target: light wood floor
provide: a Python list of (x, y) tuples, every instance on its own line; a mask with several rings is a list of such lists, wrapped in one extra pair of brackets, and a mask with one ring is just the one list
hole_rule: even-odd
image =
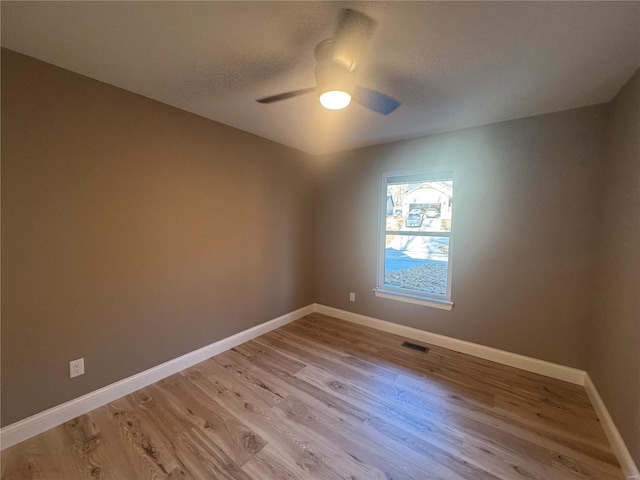
[(2, 479), (39, 479), (56, 480), (95, 479), (137, 480), (142, 479), (315, 479), (324, 480), (531, 479), (572, 480), (624, 478), (596, 416), (582, 387), (435, 347), (426, 354), (399, 346), (404, 339), (315, 313), (13, 447), (2, 453)]

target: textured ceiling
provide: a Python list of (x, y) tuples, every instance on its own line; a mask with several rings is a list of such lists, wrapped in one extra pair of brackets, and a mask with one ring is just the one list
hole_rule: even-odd
[[(609, 101), (640, 64), (640, 2), (251, 2), (2, 2), (2, 46), (246, 131), (312, 153), (323, 153)], [(379, 25), (359, 75), (361, 85), (379, 90), (402, 101), (398, 110), (385, 117), (353, 104), (343, 111), (327, 111), (320, 106), (314, 93), (268, 106), (256, 103), (254, 99), (281, 92), (315, 85), (313, 49), (318, 42), (333, 35), (339, 10), (349, 5), (378, 19)]]

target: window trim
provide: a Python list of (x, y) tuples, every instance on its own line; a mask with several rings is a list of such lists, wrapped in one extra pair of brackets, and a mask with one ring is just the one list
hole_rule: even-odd
[(389, 178), (396, 177), (420, 177), (426, 181), (450, 178), (453, 182), (452, 198), (455, 198), (456, 184), (453, 169), (446, 170), (428, 170), (383, 172), (381, 175), (379, 193), (378, 240), (377, 273), (376, 288), (372, 289), (377, 297), (451, 311), (454, 304), (451, 299), (451, 293), (453, 258), (453, 250), (452, 246), (454, 229), (453, 223), (454, 213), (456, 202), (452, 206), (452, 218), (451, 229), (448, 235), (443, 235), (439, 232), (423, 235), (423, 231), (417, 235), (424, 236), (448, 236), (449, 240), (447, 279), (447, 290), (446, 295), (430, 294), (398, 287), (384, 285), (385, 267), (385, 252), (387, 232), (386, 228), (387, 186)]
[(386, 288), (374, 288), (373, 290), (376, 297), (394, 300), (409, 303), (445, 310), (450, 311), (454, 305), (451, 301), (432, 298), (427, 298), (405, 293), (395, 292)]

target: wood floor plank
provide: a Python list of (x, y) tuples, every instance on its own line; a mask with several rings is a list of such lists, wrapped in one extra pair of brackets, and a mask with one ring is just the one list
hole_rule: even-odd
[[(276, 369), (269, 365), (262, 364), (264, 375), (269, 376), (269, 383), (280, 381), (289, 382), (297, 387), (299, 395), (303, 395), (306, 401), (313, 403), (321, 399), (320, 408), (324, 409), (328, 407), (339, 410), (333, 415), (338, 414), (341, 422), (349, 425), (351, 433), (357, 435), (359, 429), (363, 439), (370, 438), (385, 439), (382, 443), (372, 446), (367, 445), (367, 441), (363, 440), (363, 444), (368, 446), (370, 451), (376, 451), (384, 454), (384, 459), (389, 463), (394, 450), (403, 452), (405, 461), (414, 461), (419, 454), (432, 459), (439, 457), (442, 461), (446, 457), (446, 463), (460, 469), (467, 470), (465, 476), (459, 477), (455, 470), (445, 467), (438, 461), (428, 462), (428, 473), (417, 478), (474, 478), (478, 479), (495, 477), (475, 469), (457, 461), (450, 453), (458, 454), (462, 443), (453, 438), (453, 434), (435, 424), (427, 425), (423, 422), (419, 433), (423, 435), (428, 432), (430, 438), (436, 441), (432, 444), (411, 431), (417, 432), (415, 422), (405, 422), (403, 426), (405, 430), (378, 417), (372, 416), (332, 395), (332, 390), (321, 391), (309, 384), (305, 384), (298, 379)], [(240, 364), (247, 364), (255, 368), (260, 368), (260, 363), (256, 362), (252, 363), (238, 354), (234, 360)], [(407, 477), (408, 473), (397, 472), (390, 478)], [(387, 443), (393, 445), (392, 451), (388, 452), (389, 448), (383, 445)], [(438, 445), (448, 445), (451, 449), (441, 449)], [(386, 416), (389, 412), (381, 409), (377, 411)], [(280, 375), (277, 380), (273, 378), (274, 373)], [(336, 431), (341, 428), (333, 427)], [(350, 417), (355, 420), (349, 422)], [(331, 423), (327, 419), (324, 423)], [(357, 456), (363, 454), (355, 452)]]
[(544, 461), (534, 461), (530, 455), (518, 455), (508, 450), (469, 436), (465, 441), (463, 448), (463, 457), (472, 463), (483, 466), (483, 468), (502, 478), (525, 479), (545, 479), (550, 478), (556, 480), (575, 480), (596, 479), (600, 480), (619, 479), (619, 472), (600, 470), (586, 468), (581, 465), (566, 458), (561, 462), (553, 461), (549, 458)]
[(549, 388), (561, 390), (562, 396), (569, 397), (575, 395), (583, 402), (589, 403), (583, 388), (579, 386), (515, 368), (497, 364), (486, 360), (452, 351), (438, 346), (428, 345), (431, 349), (430, 354), (425, 356), (418, 352), (405, 349), (400, 346), (404, 337), (345, 322), (320, 314), (315, 313), (293, 324), (292, 328), (302, 328), (306, 326), (316, 332), (321, 331), (325, 333), (325, 337), (343, 339), (355, 345), (361, 345), (365, 339), (368, 346), (377, 345), (378, 349), (376, 353), (384, 354), (403, 362), (411, 361), (410, 371), (421, 365), (451, 368), (456, 374), (464, 377), (467, 372), (472, 372), (471, 381), (479, 377), (484, 380), (483, 385), (488, 381), (495, 382), (495, 387), (508, 386), (507, 392), (519, 385), (535, 390)]
[(1, 467), (1, 479), (6, 480), (41, 480), (54, 479), (81, 478), (82, 473), (77, 467), (77, 463), (72, 457), (63, 426), (60, 426), (21, 443), (18, 448), (13, 447), (2, 452)]
[[(342, 446), (349, 445), (352, 450), (345, 450), (356, 459), (370, 454), (360, 453), (353, 443), (345, 439), (349, 434), (361, 438), (361, 446), (367, 447), (367, 452), (372, 451), (383, 455), (388, 467), (394, 467), (392, 457), (394, 452), (390, 451), (381, 444), (375, 444), (369, 441), (370, 438), (388, 438), (392, 434), (403, 441), (407, 441), (414, 445), (423, 445), (427, 443), (405, 431), (391, 426), (379, 419), (372, 418), (366, 412), (359, 410), (335, 397), (326, 395), (309, 385), (304, 385), (297, 378), (293, 377), (269, 364), (262, 364), (258, 362), (252, 362), (247, 357), (236, 352), (229, 352), (229, 356), (234, 358), (226, 361), (238, 368), (260, 369), (259, 365), (268, 366), (268, 371), (263, 369), (262, 378), (270, 385), (276, 385), (280, 382), (295, 385), (299, 393), (306, 401), (317, 404), (318, 408), (325, 410), (329, 406), (334, 413), (330, 416), (348, 426), (342, 441)], [(448, 475), (441, 477), (433, 473), (418, 475), (409, 468), (408, 461), (409, 460), (397, 461), (393, 474), (386, 472), (390, 478), (456, 478), (451, 471), (447, 470)], [(334, 424), (334, 433), (331, 441), (334, 442), (340, 439), (341, 424), (332, 421), (329, 417), (325, 417), (324, 424)], [(451, 437), (451, 433), (433, 428), (432, 433), (436, 434), (439, 441), (446, 442)], [(462, 445), (461, 440), (453, 447), (457, 449)], [(478, 472), (474, 478), (483, 478), (482, 473)], [(406, 450), (406, 446), (397, 444), (397, 448)], [(415, 458), (415, 452), (408, 456)], [(357, 434), (360, 427), (362, 435)], [(282, 402), (277, 406), (281, 408)], [(364, 425), (366, 419), (369, 423)], [(318, 431), (323, 428), (318, 426)]]
[(277, 480), (314, 480), (315, 478), (312, 472), (308, 472), (297, 465), (292, 464), (290, 457), (280, 449), (276, 448), (271, 445), (267, 445), (242, 468), (255, 479), (263, 478)]
[(441, 347), (429, 345), (431, 352), (426, 356), (419, 352), (401, 348), (403, 337), (344, 322), (316, 313), (295, 324), (290, 328), (307, 328), (307, 334), (327, 339), (342, 340), (348, 344), (360, 346), (365, 338), (367, 346), (378, 345), (375, 354), (400, 365), (407, 365), (409, 372), (422, 369), (432, 374), (444, 371), (444, 380), (457, 381), (464, 379), (466, 384), (475, 384), (481, 388), (486, 388), (488, 383), (492, 386), (494, 392), (499, 391), (511, 392), (520, 387), (527, 389), (531, 393), (538, 389), (545, 394), (550, 390), (559, 390), (565, 400), (575, 396), (583, 404), (590, 404), (582, 387), (521, 370), (445, 349)]
[(528, 416), (519, 418), (512, 415), (506, 415), (499, 409), (487, 409), (476, 405), (463, 407), (453, 403), (430, 402), (428, 397), (417, 395), (378, 381), (361, 382), (357, 377), (346, 378), (324, 373), (322, 369), (314, 366), (309, 366), (295, 375), (320, 387), (342, 392), (355, 398), (372, 408), (381, 403), (405, 411), (432, 421), (459, 428), (462, 432), (475, 434), (486, 425), (504, 429), (519, 435), (526, 435), (529, 431), (537, 434), (539, 443), (551, 440), (555, 443), (570, 445), (580, 452), (585, 452), (604, 462), (617, 462), (609, 448), (598, 442), (584, 437), (572, 429), (562, 428), (542, 418)]
[(216, 408), (215, 401), (198, 389), (194, 388), (192, 383), (185, 380), (183, 376), (175, 375), (156, 384), (156, 398), (163, 394), (165, 403), (164, 409), (171, 412), (173, 419), (179, 419), (192, 427), (188, 430), (191, 431), (194, 426), (206, 437), (239, 465), (243, 465), (267, 443), (263, 438), (246, 426), (236, 417), (224, 409)]
[[(324, 442), (319, 442), (317, 437), (304, 436), (295, 426), (281, 418), (269, 407), (255, 405), (255, 390), (263, 388), (257, 385), (241, 385), (226, 370), (222, 375), (217, 375), (198, 380), (195, 385), (214, 397), (217, 403), (227, 410), (238, 415), (242, 415), (246, 424), (261, 435), (269, 435), (269, 445), (277, 446), (278, 450), (291, 459), (290, 463), (298, 467), (293, 470), (311, 473), (317, 478), (338, 479), (354, 479), (383, 478), (376, 470), (360, 465), (342, 452), (333, 450), (333, 446)], [(243, 359), (247, 358), (237, 352), (227, 352)]]
[(582, 387), (431, 345), (427, 353), (402, 348), (405, 338), (318, 314), (314, 313), (28, 440), (1, 453), (0, 479), (93, 480), (199, 479), (248, 480), (620, 480), (624, 477), (586, 393)]
[[(145, 457), (148, 453), (144, 450), (136, 449), (133, 442), (128, 438), (131, 434), (131, 425), (123, 425), (124, 419), (121, 415), (121, 410), (117, 407), (118, 403), (112, 403), (90, 412), (91, 419), (99, 426), (102, 439), (102, 445), (107, 454), (101, 457), (105, 460), (98, 465), (105, 478), (123, 479), (135, 472), (140, 477), (149, 477), (148, 471), (149, 467)], [(187, 478), (183, 475), (178, 475), (174, 478)]]
[[(372, 429), (367, 433), (371, 435), (383, 436), (387, 442), (397, 448), (407, 446), (423, 456), (424, 460), (429, 466), (446, 465), (449, 470), (448, 475), (440, 476), (442, 472), (437, 474), (433, 473), (434, 478), (495, 478), (488, 473), (470, 467), (459, 456), (458, 444), (447, 428), (434, 420), (438, 415), (416, 421), (410, 417), (400, 415), (398, 411), (404, 411), (401, 405), (387, 399), (381, 398), (358, 387), (333, 378), (312, 367), (307, 367), (295, 376), (353, 403), (364, 411), (374, 411), (381, 415), (367, 418), (366, 425)], [(390, 423), (387, 418), (396, 420)], [(458, 477), (461, 470), (463, 475)], [(375, 405), (381, 405), (380, 409)]]
[(166, 478), (170, 471), (179, 471), (183, 464), (175, 451), (173, 431), (162, 430), (167, 425), (160, 421), (156, 422), (155, 417), (147, 415), (145, 411), (139, 407), (139, 403), (133, 399), (143, 397), (151, 402), (151, 398), (146, 392), (147, 388), (140, 391), (111, 403), (112, 413), (113, 418), (117, 420), (121, 435), (141, 475), (147, 478)]
[(294, 346), (304, 350), (302, 356), (293, 352), (288, 348), (282, 350), (284, 354), (292, 355), (299, 360), (303, 361), (307, 359), (306, 353), (311, 352), (326, 359), (334, 361), (362, 372), (366, 374), (373, 373), (378, 377), (394, 381), (398, 376), (398, 370), (386, 368), (376, 359), (372, 361), (368, 361), (361, 356), (356, 356), (332, 342), (327, 342), (323, 343), (306, 335), (300, 335), (288, 329), (278, 329), (255, 339), (258, 343), (266, 343), (273, 346), (272, 341), (276, 341), (283, 342), (290, 346)]
[[(432, 379), (436, 376), (448, 380), (462, 378), (466, 382), (508, 397), (519, 399), (516, 401), (541, 401), (550, 405), (564, 399), (563, 395), (568, 395), (566, 410), (583, 409), (586, 417), (595, 418), (595, 413), (590, 405), (583, 388), (572, 384), (563, 385), (553, 378), (549, 383), (544, 377), (526, 372), (517, 375), (528, 380), (524, 383), (517, 384), (512, 382), (497, 387), (495, 382), (490, 382), (487, 376), (471, 377), (459, 367), (425, 367), (425, 361), (413, 362), (413, 368), (422, 373), (418, 380)], [(574, 429), (558, 428), (552, 419), (547, 419), (544, 415), (516, 417), (514, 419), (519, 425), (536, 429), (542, 435), (555, 441), (577, 442), (581, 450), (594, 455), (607, 462), (616, 462), (600, 425), (595, 423), (588, 438), (575, 434)], [(390, 342), (386, 334), (370, 329), (365, 329), (365, 334), (370, 337), (381, 336), (385, 338), (379, 342)], [(315, 329), (313, 335), (318, 335), (319, 323), (325, 317), (314, 314)], [(502, 369), (512, 373), (514, 369), (493, 363), (492, 369), (500, 373)], [(496, 410), (490, 413), (499, 418), (509, 417), (509, 412)], [(347, 336), (350, 328), (364, 329), (358, 325), (341, 329), (338, 335)], [(391, 360), (394, 365), (400, 362), (405, 365), (409, 364), (409, 355), (400, 359)], [(379, 352), (380, 361), (389, 360), (388, 353)], [(464, 366), (468, 356), (457, 354), (461, 356), (459, 363)], [(396, 338), (395, 344), (399, 345), (404, 338), (391, 335)], [(584, 401), (587, 401), (588, 409), (584, 410)], [(532, 379), (538, 379), (538, 383), (531, 384)], [(456, 356), (455, 352), (450, 352), (448, 356)], [(354, 337), (348, 340), (353, 345)], [(577, 389), (581, 389), (580, 395), (576, 394)], [(329, 322), (336, 322), (333, 318)]]
[(130, 468), (131, 464), (118, 447), (118, 442), (111, 441), (108, 437), (108, 431), (103, 430), (102, 425), (98, 426), (100, 416), (104, 413), (104, 409), (98, 409), (90, 413), (72, 420), (64, 425), (65, 434), (72, 443), (70, 451), (78, 469), (86, 478), (117, 480), (123, 474), (122, 465), (126, 465)]
[(452, 471), (436, 463), (427, 464), (414, 452), (402, 444), (395, 450), (385, 447), (386, 440), (371, 436), (369, 430), (362, 424), (360, 429), (351, 425), (345, 429), (341, 424), (345, 420), (322, 414), (322, 411), (294, 397), (289, 397), (282, 402), (277, 407), (288, 419), (292, 419), (301, 428), (313, 434), (322, 436), (325, 442), (330, 442), (358, 462), (376, 467), (383, 473), (383, 478), (391, 478), (419, 480), (427, 478), (460, 479)]

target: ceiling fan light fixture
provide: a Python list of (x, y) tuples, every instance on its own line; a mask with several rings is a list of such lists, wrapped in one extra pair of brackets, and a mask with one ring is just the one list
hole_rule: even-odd
[(320, 103), (325, 108), (333, 110), (338, 110), (347, 107), (350, 103), (355, 84), (355, 75), (347, 70), (343, 65), (336, 64), (329, 60), (325, 60), (318, 63), (315, 70), (316, 80)]
[(351, 96), (348, 92), (340, 90), (330, 90), (320, 94), (319, 99), (322, 106), (327, 109), (334, 110), (339, 110), (345, 108), (350, 104), (351, 100)]
[(364, 54), (377, 23), (374, 19), (361, 12), (349, 8), (341, 10), (335, 36), (321, 41), (314, 50), (314, 55), (317, 63), (315, 67), (316, 87), (307, 88), (286, 92), (257, 99), (259, 103), (268, 104), (317, 91), (319, 102), (322, 107), (331, 110), (338, 110), (346, 108), (352, 101), (370, 110), (383, 115), (387, 115), (396, 110), (401, 103), (378, 91), (356, 85), (360, 61)]

